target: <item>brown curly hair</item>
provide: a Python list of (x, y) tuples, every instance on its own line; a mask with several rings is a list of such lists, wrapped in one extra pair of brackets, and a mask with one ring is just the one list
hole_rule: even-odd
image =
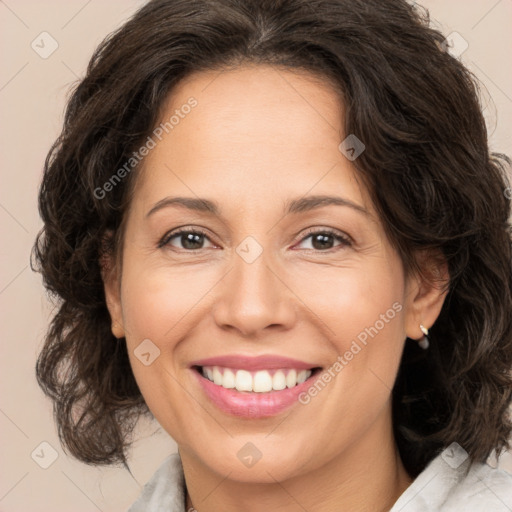
[(67, 106), (63, 131), (48, 153), (38, 204), (44, 225), (33, 248), (33, 266), (42, 273), (46, 288), (59, 302), (36, 366), (38, 383), (52, 400), (61, 441), (73, 456), (89, 464), (126, 463), (127, 451), (138, 417), (149, 412), (130, 369), (125, 340), (114, 338), (105, 299), (100, 256), (120, 253), (124, 219), (137, 167), (106, 194), (97, 193), (155, 127), (160, 107), (178, 82), (194, 71), (229, 68), (250, 62), (306, 70), (338, 87), (346, 110), (345, 133), (355, 133), (367, 147), (355, 163), (394, 246), (398, 249), (406, 269), (418, 269), (416, 254), (421, 250), (439, 251), (447, 262), (450, 276), (449, 291), (438, 320), (431, 330), (431, 348), (424, 352), (414, 343), (406, 343), (393, 393), (393, 421), (396, 440), (405, 468), (416, 476), (439, 451), (456, 440), (474, 461), (485, 461), (490, 454), (508, 448), (512, 427), (509, 408), (512, 398), (512, 285), (510, 205), (505, 169), (510, 163), (506, 156), (489, 154), (486, 129), (479, 102), (476, 81), (462, 63), (443, 50), (443, 35), (429, 26), (428, 14), (402, 0), (152, 0), (102, 43), (91, 58), (85, 78), (78, 83)]

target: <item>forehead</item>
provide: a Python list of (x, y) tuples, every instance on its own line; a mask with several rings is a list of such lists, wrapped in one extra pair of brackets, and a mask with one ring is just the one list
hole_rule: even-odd
[(340, 193), (362, 203), (367, 203), (352, 164), (339, 151), (338, 146), (345, 136), (343, 132), (344, 113), (340, 95), (328, 81), (312, 74), (270, 66), (248, 66), (229, 70), (212, 70), (194, 73), (182, 80), (170, 93), (160, 112), (160, 127), (168, 123), (161, 139), (144, 159), (142, 170), (143, 177), (140, 190), (147, 204), (169, 189), (205, 196), (214, 194), (220, 197), (240, 198), (249, 206), (252, 198), (257, 201), (279, 195), (293, 196), (304, 195), (310, 190), (316, 193)]
[[(339, 139), (343, 115), (340, 97), (327, 82), (320, 77), (308, 73), (268, 66), (247, 66), (235, 69), (194, 73), (178, 84), (164, 106), (163, 116), (180, 109), (192, 95), (198, 102), (192, 113), (201, 120), (204, 127), (197, 136), (203, 137), (203, 144), (225, 142), (228, 134), (232, 144), (243, 143), (245, 148), (252, 143), (255, 147), (259, 142), (293, 148), (296, 144), (318, 147), (318, 143), (328, 144), (330, 138)], [(177, 126), (173, 132), (179, 132), (182, 126)]]

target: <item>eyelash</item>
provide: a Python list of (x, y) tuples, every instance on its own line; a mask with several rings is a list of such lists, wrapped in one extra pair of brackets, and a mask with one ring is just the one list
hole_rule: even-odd
[[(343, 247), (349, 247), (353, 245), (351, 238), (349, 236), (330, 228), (317, 229), (315, 228), (311, 228), (305, 232), (300, 241), (301, 242), (315, 234), (319, 234), (330, 235), (340, 242), (340, 245), (325, 250), (307, 249), (305, 250), (324, 253), (333, 252)], [(207, 233), (199, 228), (181, 228), (177, 231), (172, 231), (168, 233), (162, 238), (158, 244), (158, 248), (162, 248), (168, 245), (171, 240), (184, 234), (188, 234), (201, 235), (208, 239), (212, 243)], [(177, 249), (186, 252), (197, 252), (202, 249)]]
[(341, 248), (346, 247), (350, 247), (353, 245), (350, 237), (349, 236), (331, 228), (325, 228), (321, 229), (315, 228), (309, 228), (303, 235), (300, 241), (301, 242), (313, 235), (320, 234), (330, 235), (340, 242), (338, 246), (325, 250), (308, 249), (316, 252), (327, 253), (333, 252)]

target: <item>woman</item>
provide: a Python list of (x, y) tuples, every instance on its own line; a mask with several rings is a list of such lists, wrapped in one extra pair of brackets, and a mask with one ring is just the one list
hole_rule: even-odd
[(62, 300), (37, 363), (37, 380), (54, 402), (61, 440), (72, 455), (89, 464), (126, 463), (131, 432), (140, 414), (152, 415), (178, 443), (179, 453), (167, 458), (130, 510), (258, 511), (263, 510), (353, 511), (512, 510), (512, 476), (484, 464), (489, 455), (507, 449), (512, 427), (508, 412), (512, 397), (512, 298), (510, 204), (503, 157), (489, 154), (486, 131), (472, 75), (446, 49), (443, 37), (406, 1), (308, 0), (153, 0), (100, 46), (69, 102), (62, 134), (49, 153), (39, 199), (44, 226), (34, 249), (47, 288)]

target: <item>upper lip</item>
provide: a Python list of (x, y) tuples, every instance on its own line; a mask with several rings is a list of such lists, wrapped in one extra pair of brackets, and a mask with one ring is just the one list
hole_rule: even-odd
[(310, 369), (319, 367), (319, 365), (287, 357), (274, 355), (270, 355), (250, 356), (234, 354), (214, 357), (193, 361), (190, 365), (191, 367), (198, 366), (214, 366), (257, 371), (255, 370), (276, 369)]

